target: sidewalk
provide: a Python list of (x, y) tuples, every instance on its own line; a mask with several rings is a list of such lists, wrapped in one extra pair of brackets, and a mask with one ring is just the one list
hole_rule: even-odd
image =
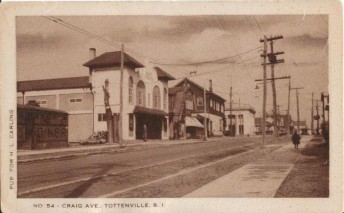
[(18, 150), (17, 154), (18, 158), (18, 162), (29, 162), (33, 161), (42, 160), (56, 159), (76, 156), (85, 155), (95, 154), (109, 152), (122, 152), (127, 151), (129, 147), (140, 147), (142, 148), (156, 146), (162, 146), (169, 145), (182, 144), (197, 143), (218, 141), (224, 139), (221, 137), (216, 137), (212, 138), (208, 138), (207, 142), (200, 139), (193, 139), (171, 140), (148, 140), (146, 143), (141, 140), (131, 141), (127, 141), (123, 143), (124, 147), (120, 148), (118, 143), (114, 143), (110, 144), (108, 143), (104, 144), (90, 145), (73, 145), (69, 147), (51, 149), (33, 150)]
[(302, 149), (304, 149), (310, 138), (306, 138), (299, 146), (299, 150), (295, 150), (292, 144), (290, 143), (279, 149), (252, 163), (246, 165), (205, 185), (194, 191), (184, 196), (185, 197), (234, 197), (238, 198), (243, 197), (247, 198), (252, 197), (270, 198), (274, 196), (282, 183), (292, 169), (295, 163), (299, 157)]

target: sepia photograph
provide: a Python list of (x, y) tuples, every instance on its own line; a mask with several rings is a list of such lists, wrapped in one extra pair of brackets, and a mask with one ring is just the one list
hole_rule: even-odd
[[(324, 199), (324, 204), (338, 197), (330, 187), (342, 182), (342, 177), (331, 170), (340, 153), (330, 152), (335, 147), (342, 149), (342, 123), (330, 111), (330, 103), (338, 113), (338, 100), (342, 100), (342, 78), (336, 85), (330, 80), (341, 75), (341, 59), (339, 69), (333, 72), (333, 45), (329, 13), (211, 13), (181, 14), (137, 13), (71, 14), (44, 12), (13, 16), (13, 52), (15, 56), (12, 75), (16, 82), (10, 87), (14, 108), (6, 111), (5, 118), (9, 123), (4, 131), (13, 139), (8, 152), (9, 157), (10, 181), (4, 186), (15, 193), (14, 200), (24, 202), (34, 212), (48, 210), (54, 212), (94, 211), (101, 212), (129, 212), (172, 211), (172, 206), (185, 201), (189, 206), (194, 201), (202, 203), (240, 199), (261, 199), (279, 202), (287, 199)], [(325, 207), (326, 212), (336, 212), (337, 206)], [(230, 212), (218, 205), (213, 212)], [(190, 209), (186, 207), (180, 212), (195, 212), (195, 205)], [(197, 212), (210, 212), (208, 207)]]

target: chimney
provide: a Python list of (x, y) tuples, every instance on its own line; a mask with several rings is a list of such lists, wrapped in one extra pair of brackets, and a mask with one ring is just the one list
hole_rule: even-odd
[(209, 83), (209, 91), (212, 92), (212, 80), (210, 78)]
[(90, 60), (94, 59), (96, 56), (96, 49), (94, 48), (89, 48), (89, 54)]

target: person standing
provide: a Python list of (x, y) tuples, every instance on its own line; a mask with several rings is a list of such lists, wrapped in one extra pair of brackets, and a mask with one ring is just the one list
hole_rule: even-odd
[(143, 139), (145, 143), (147, 140), (147, 128), (146, 124), (144, 124), (143, 129)]
[(295, 130), (292, 136), (292, 141), (294, 145), (295, 149), (298, 149), (298, 145), (300, 144), (301, 137), (297, 134), (297, 130), (296, 132)]

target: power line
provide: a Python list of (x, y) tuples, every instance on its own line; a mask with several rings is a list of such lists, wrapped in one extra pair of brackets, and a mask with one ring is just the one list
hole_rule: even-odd
[(234, 58), (254, 51), (257, 50), (261, 49), (260, 45), (259, 47), (254, 48), (247, 51), (242, 52), (238, 54), (233, 55), (231, 56), (218, 59), (211, 60), (207, 61), (196, 62), (192, 63), (156, 63), (152, 62), (153, 64), (164, 65), (182, 66), (189, 66), (187, 65), (193, 66), (205, 64), (211, 63), (218, 62), (230, 59), (230, 58)]
[[(102, 42), (106, 43), (112, 46), (119, 48), (121, 47), (121, 45), (113, 42), (93, 33), (87, 31), (79, 27), (65, 21), (59, 18), (52, 16), (49, 17), (45, 16), (41, 16), (44, 18), (73, 30)], [(171, 64), (167, 63), (154, 62), (155, 58), (150, 57), (142, 54), (136, 51), (126, 48), (126, 51), (142, 57), (145, 58), (152, 59), (154, 60), (150, 62), (158, 65), (170, 65), (181, 66), (194, 65), (198, 65), (212, 63), (222, 61), (242, 55), (246, 54), (259, 49), (262, 47), (257, 47), (252, 49), (251, 49), (235, 55), (223, 58), (208, 61), (204, 61), (193, 63), (186, 64), (170, 63)]]

